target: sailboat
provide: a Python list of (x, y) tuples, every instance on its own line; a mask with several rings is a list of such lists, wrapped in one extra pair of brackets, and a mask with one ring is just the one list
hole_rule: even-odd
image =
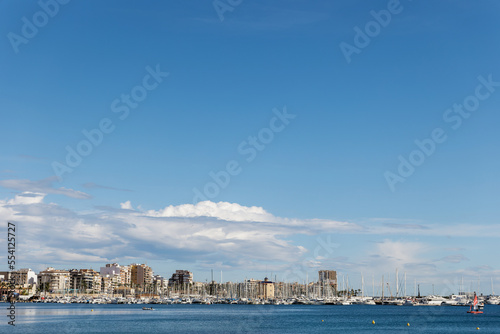
[(470, 306), (470, 310), (466, 312), (468, 313), (477, 314), (482, 314), (483, 312), (484, 311), (480, 311), (478, 305), (478, 299), (476, 294), (474, 291), (474, 300), (472, 304)]

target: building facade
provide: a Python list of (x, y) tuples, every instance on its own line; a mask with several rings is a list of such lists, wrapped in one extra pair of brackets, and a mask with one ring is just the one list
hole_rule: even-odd
[(260, 281), (258, 285), (258, 298), (263, 299), (274, 299), (275, 295), (274, 290), (275, 292), (274, 285), (274, 284), (271, 280), (270, 282), (266, 276), (264, 280), (265, 281)]
[(21, 286), (25, 288), (34, 285), (36, 285), (37, 281), (37, 277), (36, 273), (32, 270), (28, 268), (24, 268), (26, 269), (20, 269), (16, 271), (11, 272), (11, 276), (10, 277), (11, 281), (13, 281), (16, 286)]
[(176, 270), (176, 271), (169, 280), (169, 285), (174, 285), (176, 284), (181, 285), (193, 283), (193, 273), (187, 270)]
[(318, 272), (319, 276), (319, 278), (318, 282), (323, 285), (328, 285), (332, 287), (337, 291), (337, 275), (336, 271), (330, 270), (322, 270)]
[(50, 267), (45, 270), (40, 272), (37, 277), (38, 285), (40, 286), (40, 290), (44, 292), (55, 292), (59, 293), (65, 291), (63, 290), (69, 289), (70, 272), (65, 270), (57, 270), (52, 267)]
[(153, 282), (153, 272), (152, 268), (144, 264), (131, 264), (130, 267), (130, 274), (131, 284), (143, 290), (147, 289), (148, 287), (152, 286)]
[(69, 282), (70, 290), (77, 293), (85, 293), (100, 294), (101, 290), (102, 279), (99, 273), (91, 269), (74, 269), (70, 271), (70, 277)]

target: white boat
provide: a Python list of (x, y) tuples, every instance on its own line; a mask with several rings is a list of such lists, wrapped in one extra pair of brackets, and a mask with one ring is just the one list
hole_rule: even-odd
[(375, 301), (372, 299), (365, 299), (362, 304), (365, 305), (376, 305)]
[(467, 297), (464, 295), (451, 295), (450, 298), (444, 301), (443, 305), (448, 306), (462, 306), (467, 305), (468, 301), (469, 302)]
[(425, 303), (429, 306), (440, 306), (446, 301), (443, 297), (431, 295), (430, 295), (425, 298), (426, 302)]
[(487, 304), (494, 305), (499, 305), (500, 303), (500, 297), (496, 296), (491, 296), (485, 301)]

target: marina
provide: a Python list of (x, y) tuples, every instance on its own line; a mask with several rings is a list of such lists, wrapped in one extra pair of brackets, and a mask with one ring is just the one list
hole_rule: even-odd
[(260, 305), (332, 305), (343, 306), (356, 305), (411, 306), (461, 306), (470, 307), (475, 306), (478, 310), (483, 309), (485, 304), (489, 305), (499, 305), (500, 303), (498, 296), (474, 296), (470, 298), (466, 295), (452, 295), (443, 297), (439, 296), (431, 295), (418, 298), (414, 297), (400, 298), (360, 297), (361, 296), (324, 298), (316, 297), (310, 298), (303, 296), (284, 298), (260, 299), (262, 298), (237, 298), (210, 296), (205, 297), (198, 295), (186, 295), (182, 296), (160, 297), (159, 296), (143, 297), (120, 297), (98, 296), (52, 296), (46, 297), (34, 296), (28, 300), (21, 300), (22, 303), (81, 304), (114, 304), (112, 305), (125, 304), (130, 305), (135, 304), (139, 305), (144, 304), (161, 304), (165, 305), (180, 304), (199, 304), (208, 305), (217, 304)]

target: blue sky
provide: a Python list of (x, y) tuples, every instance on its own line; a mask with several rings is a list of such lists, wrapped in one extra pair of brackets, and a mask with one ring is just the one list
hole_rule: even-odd
[[(429, 288), (432, 281), (444, 291), (443, 280), (495, 278), (500, 272), (494, 251), (499, 232), (498, 125), (500, 100), (497, 35), (499, 6), (496, 1), (399, 1), (362, 1), (312, 2), (298, 1), (244, 1), (219, 16), (211, 1), (100, 1), (58, 3), (58, 12), (41, 24), (32, 37), (23, 36), (25, 21), (43, 20), (40, 3), (5, 1), (0, 4), (1, 115), (0, 178), (1, 219), (16, 221), (21, 227), (19, 237), (20, 266), (41, 269), (47, 264), (59, 267), (100, 266), (111, 260), (123, 263), (148, 261), (163, 276), (181, 268), (191, 269), (200, 281), (209, 277), (210, 268), (224, 271), (227, 279), (262, 276), (271, 272), (285, 277), (296, 263), (308, 263), (299, 270), (315, 278), (318, 268), (338, 269), (356, 283), (362, 271), (367, 277), (394, 274), (396, 267)], [(55, 162), (65, 164), (67, 146), (73, 149), (86, 138), (81, 131), (95, 129), (107, 118), (113, 128), (72, 171), (57, 179), (53, 166)], [(446, 137), (403, 182), (388, 185), (386, 172), (397, 173), (401, 155), (407, 161), (419, 142), (431, 138), (434, 130), (440, 128)], [(167, 73), (124, 118), (111, 106), (115, 100), (139, 90), (149, 72), (157, 70)], [(210, 173), (225, 170), (229, 162), (235, 162), (240, 170), (203, 205), (196, 205), (194, 189), (202, 191), (212, 180)], [(364, 32), (376, 20), (371, 12), (386, 13), (392, 8), (391, 18), (370, 35), (368, 46), (356, 46), (356, 26)], [(446, 117), (448, 108), (467, 102), (479, 102), (459, 126)], [(329, 237), (339, 246), (327, 256), (317, 256), (318, 239)], [(268, 141), (249, 162), (249, 137), (260, 135)], [(358, 48), (347, 60), (341, 49), (342, 42)], [(294, 114), (284, 122), (275, 115)], [(282, 130), (268, 132), (272, 122)]]

